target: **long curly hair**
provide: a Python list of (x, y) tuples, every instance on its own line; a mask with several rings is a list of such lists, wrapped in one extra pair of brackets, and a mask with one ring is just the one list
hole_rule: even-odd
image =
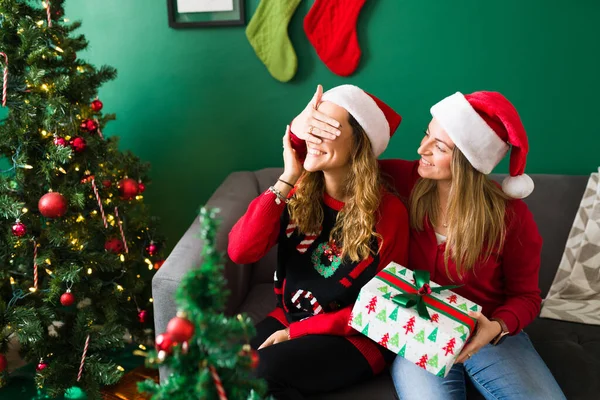
[[(344, 185), (344, 192), (349, 198), (338, 214), (335, 225), (331, 232), (330, 237), (342, 251), (342, 258), (357, 262), (364, 260), (373, 252), (371, 244), (374, 237), (381, 239), (381, 235), (374, 231), (382, 195), (381, 180), (377, 160), (373, 153), (370, 141), (364, 130), (352, 115), (348, 114), (349, 123), (352, 128), (354, 143), (350, 159), (351, 169), (346, 178)], [(291, 218), (297, 226), (298, 232), (306, 234), (318, 231), (323, 222), (324, 216), (322, 201), (325, 190), (324, 175), (322, 171), (312, 172), (305, 171), (297, 183), (295, 193), (288, 203), (288, 210)]]

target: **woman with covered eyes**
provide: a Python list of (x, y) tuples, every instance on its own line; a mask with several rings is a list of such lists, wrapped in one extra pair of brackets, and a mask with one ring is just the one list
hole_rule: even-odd
[(256, 198), (230, 232), (228, 250), (230, 258), (238, 264), (251, 264), (262, 258), (274, 245), (278, 244), (274, 289), (277, 306), (256, 328), (257, 333), (251, 344), (259, 353), (259, 364), (255, 373), (267, 381), (270, 393), (277, 399), (301, 399), (308, 395), (327, 392), (348, 386), (378, 374), (395, 358), (395, 354), (351, 328), (348, 323), (351, 311), (361, 288), (391, 261), (406, 263), (408, 255), (408, 211), (400, 199), (386, 191), (382, 185), (377, 158), (384, 150), (401, 120), (400, 116), (384, 103), (356, 86), (343, 85), (330, 90), (310, 106), (330, 121), (339, 121), (336, 131), (337, 140), (310, 146), (301, 157), (291, 148), (289, 130), (283, 138), (284, 172), (268, 190)]

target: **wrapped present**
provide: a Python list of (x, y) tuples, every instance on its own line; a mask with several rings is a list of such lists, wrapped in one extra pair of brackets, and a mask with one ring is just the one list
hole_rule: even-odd
[(444, 377), (448, 374), (455, 361), (474, 330), (476, 321), (468, 315), (469, 311), (482, 311), (480, 306), (451, 291), (455, 286), (441, 286), (429, 281), (429, 272), (420, 270), (412, 271), (395, 263), (391, 263), (363, 287), (353, 308), (350, 323), (352, 327), (376, 342), (437, 376)]

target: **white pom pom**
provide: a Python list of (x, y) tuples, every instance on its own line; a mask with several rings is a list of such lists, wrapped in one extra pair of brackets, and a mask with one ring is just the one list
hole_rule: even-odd
[(521, 199), (526, 197), (532, 193), (534, 189), (534, 183), (532, 178), (525, 174), (515, 176), (510, 176), (504, 179), (502, 183), (502, 188), (505, 193), (509, 196), (516, 199)]
[(89, 298), (84, 298), (84, 299), (80, 301), (77, 305), (77, 309), (82, 309), (91, 305), (92, 303), (91, 299)]
[(51, 325), (48, 328), (48, 330), (49, 336), (54, 337), (58, 337), (58, 329), (60, 329), (64, 324), (64, 322), (60, 321), (53, 321)]

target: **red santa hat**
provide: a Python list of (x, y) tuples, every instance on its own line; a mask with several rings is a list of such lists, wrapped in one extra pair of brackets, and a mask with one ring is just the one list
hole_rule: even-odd
[(525, 174), (526, 158), (529, 149), (527, 135), (518, 113), (514, 106), (501, 94), (497, 92), (480, 91), (467, 95), (458, 92), (442, 100), (431, 108), (431, 114), (437, 120), (474, 168), (484, 174), (489, 174), (502, 159), (512, 146), (509, 170), (510, 176), (505, 179), (502, 184), (503, 191), (508, 195), (514, 198), (525, 198), (534, 190), (534, 184), (531, 178)]
[(335, 104), (347, 110), (356, 120), (361, 126), (370, 140), (373, 150), (374, 155), (377, 157), (382, 154), (399, 125), (402, 119), (392, 108), (376, 97), (368, 93), (356, 86), (345, 84), (329, 90), (323, 94), (321, 101), (327, 101)]

